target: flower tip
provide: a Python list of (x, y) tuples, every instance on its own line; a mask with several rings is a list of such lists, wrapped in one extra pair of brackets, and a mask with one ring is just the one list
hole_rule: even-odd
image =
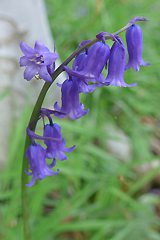
[(24, 41), (20, 41), (19, 44), (20, 48), (26, 43)]
[(98, 40), (105, 41), (105, 35), (109, 35), (109, 33), (107, 32), (101, 32), (97, 34), (96, 37)]
[(145, 65), (143, 66), (151, 66), (151, 63), (147, 62), (143, 64)]
[(90, 42), (92, 41), (90, 40), (83, 40), (83, 41), (79, 43), (78, 47), (82, 47), (89, 43)]
[(129, 21), (129, 23), (134, 24), (136, 22), (146, 21), (150, 20), (144, 17), (137, 16), (135, 17)]

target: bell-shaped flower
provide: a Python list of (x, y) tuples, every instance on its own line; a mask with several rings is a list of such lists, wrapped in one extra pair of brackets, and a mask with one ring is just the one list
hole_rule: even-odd
[[(87, 52), (80, 53), (75, 59), (72, 65), (72, 69), (71, 69), (66, 66), (64, 68), (66, 72), (70, 75), (72, 79), (76, 79), (77, 83), (78, 81), (79, 93), (90, 93), (94, 91), (99, 85), (99, 83), (91, 84), (90, 85), (90, 81), (94, 81), (93, 80), (92, 78), (86, 78), (86, 77), (82, 75), (80, 71), (82, 71), (85, 67), (87, 59), (88, 53), (87, 55), (88, 50)], [(75, 73), (74, 71), (76, 71), (76, 75)]]
[(27, 171), (25, 171), (27, 175), (32, 176), (32, 177), (31, 181), (25, 186), (32, 187), (30, 186), (34, 185), (35, 181), (38, 179), (42, 180), (43, 179), (47, 176), (51, 176), (56, 175), (60, 172), (55, 172), (49, 168), (52, 167), (55, 165), (54, 160), (53, 162), (50, 166), (46, 164), (46, 152), (44, 148), (40, 145), (35, 143), (29, 146), (26, 152), (26, 156), (29, 162), (29, 170)]
[(133, 24), (131, 27), (126, 30), (126, 39), (128, 51), (129, 56), (128, 63), (126, 66), (126, 69), (132, 68), (136, 71), (139, 71), (141, 65), (142, 66), (147, 66), (150, 64), (145, 62), (144, 61), (142, 57), (143, 44), (143, 40), (142, 31), (139, 25)]
[[(47, 146), (46, 153), (46, 157), (49, 158), (57, 159), (58, 158), (60, 160), (66, 160), (67, 158), (67, 156), (65, 154), (65, 152), (70, 152), (74, 150), (75, 146), (75, 145), (69, 148), (67, 148), (65, 147), (66, 143), (64, 138), (62, 137), (61, 133), (61, 129), (59, 125), (55, 123), (54, 124), (50, 124), (44, 125), (44, 133), (43, 135), (45, 139), (44, 142)], [(48, 140), (49, 138), (52, 139), (56, 139), (54, 140)]]
[(97, 42), (91, 46), (88, 50), (88, 54), (87, 52), (86, 56), (84, 52), (82, 56), (82, 54), (75, 59), (75, 61), (73, 65), (73, 69), (68, 70), (68, 68), (64, 69), (72, 76), (73, 76), (84, 79), (87, 79), (87, 81), (96, 82), (102, 82), (105, 80), (104, 79), (101, 73), (107, 62), (109, 58), (110, 53), (110, 49), (108, 45), (102, 42)]
[[(70, 78), (64, 81), (61, 88), (61, 95), (62, 105), (60, 108), (57, 102), (54, 105), (54, 109), (58, 112), (53, 115), (60, 117), (59, 118), (69, 117), (71, 119), (77, 119), (83, 116), (88, 113), (89, 109), (84, 110), (84, 105), (80, 103), (79, 94), (79, 87), (77, 79), (73, 78), (73, 80), (70, 76)], [(60, 112), (61, 112), (65, 114), (65, 116), (62, 114), (57, 113)]]
[(24, 54), (25, 55), (20, 58), (20, 66), (25, 66), (26, 68), (24, 72), (24, 77), (26, 80), (30, 80), (36, 75), (37, 75), (44, 80), (50, 82), (52, 82), (52, 79), (51, 74), (53, 74), (55, 66), (55, 61), (58, 57), (58, 54), (54, 53), (51, 53), (47, 47), (45, 45), (38, 41), (36, 41), (35, 44), (34, 48), (29, 47), (25, 42), (21, 42), (20, 45), (20, 47), (22, 51)]
[(115, 42), (114, 43), (111, 49), (111, 50), (108, 67), (108, 73), (107, 77), (105, 81), (105, 84), (108, 85), (124, 87), (129, 87), (137, 85), (135, 84), (129, 84), (125, 83), (124, 78), (125, 67), (126, 61), (126, 52), (125, 47), (122, 41), (119, 37), (117, 37), (117, 41)]

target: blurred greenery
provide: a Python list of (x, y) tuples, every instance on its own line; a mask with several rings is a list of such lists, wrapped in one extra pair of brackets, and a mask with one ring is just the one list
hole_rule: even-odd
[[(94, 38), (97, 33), (102, 31), (113, 32), (124, 26), (133, 16), (145, 16), (150, 20), (146, 23), (141, 23), (144, 35), (144, 59), (152, 64), (148, 68), (141, 68), (139, 73), (130, 70), (125, 73), (126, 83), (138, 82), (138, 86), (130, 89), (106, 87), (98, 90), (91, 94), (83, 96), (84, 105), (90, 108), (90, 113), (85, 117), (74, 122), (66, 120), (57, 121), (61, 124), (63, 133), (67, 141), (67, 146), (77, 145), (76, 151), (68, 155), (68, 162), (58, 162), (58, 167), (61, 171), (58, 176), (47, 178), (29, 190), (30, 206), (28, 206), (30, 213), (30, 224), (32, 229), (33, 239), (46, 240), (68, 240), (72, 239), (79, 240), (160, 240), (160, 195), (151, 194), (151, 190), (160, 188), (160, 181), (159, 177), (160, 166), (150, 167), (155, 161), (159, 160), (159, 152), (153, 151), (151, 142), (153, 138), (160, 138), (159, 129), (160, 113), (159, 109), (160, 93), (159, 81), (160, 77), (159, 66), (160, 60), (159, 29), (160, 23), (159, 18), (160, 0), (141, 0), (137, 1), (123, 0), (96, 0), (80, 1), (74, 0), (62, 1), (46, 0), (49, 21), (59, 54), (62, 61), (71, 54), (82, 40)], [(0, 173), (0, 239), (7, 240), (22, 240), (22, 223), (21, 216), (20, 183), (21, 165), (23, 150), (25, 129), (30, 111), (26, 107), (21, 117), (14, 125), (10, 140), (10, 148), (8, 152), (8, 167)], [(106, 142), (114, 134), (110, 130), (110, 126), (121, 130), (127, 135), (132, 148), (131, 160), (121, 161), (107, 150)], [(144, 167), (148, 170), (143, 171)]]

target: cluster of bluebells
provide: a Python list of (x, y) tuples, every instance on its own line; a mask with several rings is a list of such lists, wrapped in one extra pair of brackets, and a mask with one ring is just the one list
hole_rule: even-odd
[[(28, 128), (27, 129), (27, 133), (29, 136), (31, 140), (31, 144), (28, 148), (26, 154), (27, 159), (28, 157), (29, 165), (29, 169), (25, 171), (27, 175), (32, 176), (32, 177), (31, 181), (26, 185), (29, 187), (33, 185), (37, 179), (43, 179), (47, 176), (51, 176), (59, 174), (59, 170), (55, 171), (51, 170), (56, 164), (57, 159), (61, 160), (62, 161), (68, 159), (64, 152), (71, 152), (75, 147), (76, 146), (69, 147), (71, 148), (66, 148), (66, 144), (65, 140), (62, 136), (61, 131), (61, 127), (57, 124), (52, 122), (52, 120), (49, 116), (49, 124), (44, 124), (43, 132), (43, 136), (39, 136), (37, 135), (32, 131)], [(40, 144), (35, 142), (36, 139), (43, 140), (44, 142), (45, 147), (41, 146)], [(49, 164), (48, 165), (46, 159), (51, 159), (51, 163)]]
[[(59, 118), (69, 118), (73, 120), (80, 118), (88, 113), (89, 109), (85, 109), (83, 104), (80, 101), (80, 94), (84, 93), (87, 94), (94, 91), (96, 88), (109, 86), (130, 87), (135, 86), (137, 83), (127, 84), (124, 80), (124, 75), (126, 70), (131, 68), (138, 72), (141, 66), (147, 66), (142, 57), (142, 30), (135, 22), (139, 20), (138, 16), (130, 21), (130, 26), (126, 31), (126, 36), (127, 50), (122, 40), (118, 35), (114, 35), (103, 32), (96, 35), (97, 39), (93, 45), (88, 48), (86, 48), (77, 55), (74, 60), (71, 68), (64, 66), (64, 70), (67, 74), (67, 79), (58, 87), (61, 87), (61, 107), (56, 101), (54, 104), (54, 110), (44, 109), (41, 110), (41, 118), (47, 117), (49, 120), (49, 124), (44, 125), (43, 136), (40, 137), (29, 129), (26, 130), (31, 140), (31, 144), (27, 150), (26, 155), (29, 162), (29, 168), (26, 172), (27, 174), (32, 176), (30, 183), (26, 186), (32, 186), (37, 179), (42, 179), (47, 176), (56, 175), (60, 171), (54, 171), (51, 169), (55, 167), (57, 159), (62, 160), (68, 159), (64, 152), (70, 152), (76, 147), (65, 148), (65, 141), (61, 134), (61, 129), (59, 125), (52, 122), (51, 114)], [(55, 68), (55, 61), (58, 57), (56, 52), (51, 53), (48, 48), (41, 43), (37, 41), (33, 49), (23, 42), (21, 42), (20, 46), (24, 56), (20, 58), (20, 66), (25, 66), (24, 77), (26, 80), (30, 80), (35, 76), (42, 79), (47, 82), (52, 82), (52, 78)], [(111, 49), (107, 44), (105, 38), (106, 33), (113, 42)], [(43, 140), (45, 147), (43, 147), (38, 143), (36, 143), (36, 139)], [(90, 40), (82, 42), (78, 47), (83, 47), (85, 44), (90, 42)], [(52, 159), (51, 165), (48, 165), (46, 159)], [(108, 72), (105, 77), (101, 72), (105, 72), (108, 67)]]

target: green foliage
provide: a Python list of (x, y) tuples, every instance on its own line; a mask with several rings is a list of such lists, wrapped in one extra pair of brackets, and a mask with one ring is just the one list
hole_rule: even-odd
[[(62, 60), (66, 58), (77, 46), (79, 42), (85, 39), (94, 38), (95, 34), (101, 31), (112, 32), (125, 25), (128, 20), (136, 15), (148, 17), (150, 21), (142, 26), (144, 34), (144, 59), (150, 62), (151, 66), (147, 68), (142, 68), (140, 72), (136, 73), (131, 70), (126, 73), (126, 82), (138, 82), (138, 86), (130, 89), (115, 88), (107, 87), (96, 91), (92, 94), (83, 97), (83, 102), (91, 109), (89, 114), (83, 118), (76, 121), (59, 120), (63, 133), (67, 140), (67, 147), (75, 143), (77, 147), (73, 153), (68, 154), (69, 160), (64, 162), (59, 161), (57, 166), (61, 171), (58, 176), (49, 177), (29, 189), (30, 207), (30, 224), (32, 231), (33, 239), (46, 240), (67, 240), (71, 239), (80, 240), (84, 239), (99, 240), (160, 240), (160, 224), (156, 209), (160, 202), (159, 196), (149, 194), (149, 192), (160, 168), (152, 169), (143, 174), (138, 171), (144, 163), (150, 163), (159, 157), (153, 154), (150, 149), (151, 138), (155, 133), (155, 126), (144, 124), (143, 118), (147, 117), (155, 121), (160, 117), (159, 108), (159, 79), (160, 75), (158, 69), (160, 48), (158, 22), (160, 2), (156, 0), (152, 1), (133, 1), (127, 0), (105, 1), (101, 0), (75, 1), (58, 1), (46, 0), (49, 18), (57, 48)], [(0, 239), (7, 240), (22, 240), (22, 228), (20, 190), (21, 165), (26, 127), (30, 109), (25, 109), (22, 116), (13, 128), (10, 139), (10, 148), (8, 152), (8, 167), (0, 173)], [(131, 142), (133, 151), (131, 160), (126, 162), (121, 161), (106, 150), (106, 142), (110, 137), (110, 131), (104, 131), (105, 127), (111, 125), (121, 128), (127, 134)], [(6, 95), (0, 95), (2, 99)]]

